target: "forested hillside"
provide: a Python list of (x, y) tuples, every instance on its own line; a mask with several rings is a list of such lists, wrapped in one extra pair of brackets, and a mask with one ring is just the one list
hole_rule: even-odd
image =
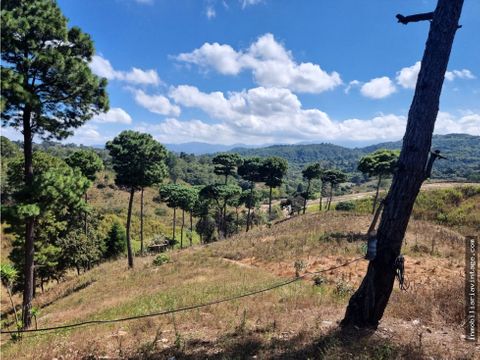
[[(254, 149), (237, 148), (230, 151), (246, 156), (258, 156), (262, 157), (277, 156), (287, 159), (292, 169), (301, 168), (306, 164), (319, 161), (327, 166), (336, 167), (347, 172), (356, 172), (356, 168), (359, 158), (378, 149), (401, 149), (401, 141), (381, 143), (361, 148), (352, 149), (327, 143), (302, 145), (275, 145), (267, 147)], [(436, 162), (432, 174), (434, 178), (447, 179), (463, 178), (473, 181), (480, 181), (480, 136), (475, 136), (464, 134), (450, 134), (433, 136), (432, 149), (439, 149), (447, 159)]]

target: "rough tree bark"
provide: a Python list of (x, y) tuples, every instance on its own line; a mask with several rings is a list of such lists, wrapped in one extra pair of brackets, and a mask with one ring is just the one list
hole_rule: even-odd
[(133, 260), (133, 255), (131, 243), (130, 228), (131, 230), (131, 218), (133, 203), (135, 189), (133, 187), (130, 191), (130, 196), (128, 209), (127, 220), (126, 232), (127, 242), (127, 248), (128, 264), (129, 268), (133, 268), (134, 265)]
[[(31, 315), (32, 301), (34, 293), (34, 233), (35, 217), (28, 217), (25, 222), (25, 248), (24, 283), (23, 293), (22, 314), (22, 328), (28, 328), (31, 326)], [(26, 105), (23, 114), (24, 155), (24, 171), (25, 187), (29, 193), (33, 183), (33, 151), (32, 142), (33, 140), (31, 128), (31, 109)]]
[(399, 161), (399, 166), (393, 178), (391, 189), (385, 200), (385, 205), (377, 235), (378, 245), (376, 258), (369, 263), (367, 273), (359, 288), (351, 298), (344, 318), (341, 323), (342, 326), (377, 327), (386, 307), (394, 285), (395, 275), (393, 264), (399, 254), (414, 203), (426, 175), (425, 170), (430, 150), (433, 130), (439, 107), (439, 100), (452, 46), (464, 0), (439, 0), (433, 16), (414, 96), (408, 116), (408, 120)]
[(375, 229), (379, 217), (384, 205), (384, 201), (381, 201), (378, 207), (375, 212), (374, 216), (367, 232), (368, 235), (372, 234), (372, 233)]

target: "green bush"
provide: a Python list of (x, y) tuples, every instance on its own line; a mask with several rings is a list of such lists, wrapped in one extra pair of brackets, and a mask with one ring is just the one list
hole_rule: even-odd
[(104, 257), (107, 258), (117, 257), (125, 252), (126, 246), (126, 232), (124, 226), (117, 222), (114, 222), (105, 240), (105, 250)]
[(343, 201), (345, 202), (340, 202), (336, 204), (335, 209), (339, 211), (351, 211), (355, 210), (356, 206), (354, 205), (356, 204), (351, 201)]
[(168, 263), (170, 259), (169, 259), (168, 255), (164, 254), (158, 254), (153, 261), (153, 265), (156, 266), (160, 266), (165, 263)]

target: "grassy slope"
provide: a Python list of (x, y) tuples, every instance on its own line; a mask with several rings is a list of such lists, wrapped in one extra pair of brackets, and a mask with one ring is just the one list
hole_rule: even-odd
[[(303, 358), (307, 357), (348, 358), (353, 352), (361, 358), (389, 359), (398, 357), (419, 358), (427, 356), (458, 358), (473, 358), (473, 348), (457, 340), (462, 333), (460, 326), (463, 315), (463, 281), (459, 281), (463, 273), (463, 237), (454, 231), (423, 221), (412, 221), (404, 250), (407, 261), (407, 274), (413, 286), (407, 294), (395, 289), (381, 329), (373, 336), (352, 339), (350, 334), (338, 333), (336, 323), (342, 317), (349, 295), (361, 279), (366, 267), (365, 261), (322, 275), (323, 286), (314, 286), (309, 279), (257, 296), (169, 316), (78, 329), (25, 338), (16, 343), (2, 337), (2, 353), (5, 358), (50, 359), (61, 355), (66, 359), (105, 355), (126, 358), (209, 358), (246, 358), (256, 354), (260, 358)], [(90, 319), (109, 319), (190, 305), (237, 294), (276, 283), (295, 274), (293, 262), (302, 261), (308, 271), (324, 269), (361, 255), (363, 251), (362, 233), (370, 223), (367, 215), (333, 214), (310, 214), (292, 219), (270, 228), (257, 228), (247, 234), (241, 234), (226, 241), (169, 253), (171, 261), (159, 267), (152, 266), (152, 257), (137, 258), (135, 271), (127, 271), (125, 259), (104, 264), (79, 277), (75, 277), (51, 289), (35, 300), (40, 307), (39, 326), (46, 326), (69, 323)]]
[[(465, 235), (480, 235), (480, 186), (472, 184), (464, 184), (461, 186), (442, 188), (440, 183), (438, 184), (432, 184), (430, 189), (426, 188), (418, 195), (413, 212), (412, 217), (417, 220), (423, 220), (432, 222), (449, 227), (458, 231)], [(355, 200), (355, 195), (340, 197), (336, 198), (355, 202), (356, 213), (367, 214), (371, 213), (373, 195), (364, 198), (364, 194), (356, 194), (358, 200)], [(318, 211), (316, 206), (312, 205), (309, 210), (312, 211)]]

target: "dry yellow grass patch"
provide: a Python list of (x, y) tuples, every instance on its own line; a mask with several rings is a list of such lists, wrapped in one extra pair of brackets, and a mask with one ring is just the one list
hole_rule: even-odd
[[(412, 222), (405, 247), (407, 275), (412, 283), (412, 290), (406, 293), (395, 290), (380, 333), (350, 342), (348, 335), (336, 333), (337, 321), (341, 319), (349, 296), (364, 274), (367, 261), (361, 261), (343, 268), (322, 274), (323, 284), (315, 287), (311, 280), (301, 281), (263, 294), (173, 315), (65, 331), (33, 337), (26, 336), (20, 341), (3, 343), (2, 352), (3, 358), (50, 359), (54, 357), (72, 359), (104, 356), (139, 359), (143, 358), (162, 359), (174, 356), (178, 359), (217, 358), (241, 358), (256, 355), (260, 358), (307, 358), (322, 354), (328, 358), (345, 358), (354, 351), (364, 358), (388, 359), (397, 357), (418, 358), (448, 354), (452, 358), (469, 358), (474, 348), (465, 343), (457, 345), (460, 334), (459, 315), (464, 294), (460, 290), (463, 257), (461, 235), (426, 223)], [(158, 267), (152, 265), (152, 257), (136, 258), (136, 269), (128, 271), (125, 260), (106, 263), (79, 277), (71, 279), (39, 296), (38, 305), (52, 303), (42, 308), (39, 319), (40, 326), (71, 323), (87, 319), (112, 319), (207, 302), (275, 284), (294, 275), (294, 263), (300, 260), (306, 267), (302, 270), (314, 271), (330, 267), (360, 256), (364, 250), (362, 234), (369, 225), (370, 217), (322, 213), (299, 217), (270, 228), (258, 228), (225, 241), (180, 251), (168, 252), (171, 261)], [(439, 234), (432, 253), (430, 249), (432, 234)], [(435, 345), (440, 341), (448, 345), (449, 353)], [(416, 319), (429, 328), (430, 332), (412, 323)], [(419, 336), (423, 337), (423, 343), (419, 343)], [(446, 335), (438, 333), (442, 328)]]

